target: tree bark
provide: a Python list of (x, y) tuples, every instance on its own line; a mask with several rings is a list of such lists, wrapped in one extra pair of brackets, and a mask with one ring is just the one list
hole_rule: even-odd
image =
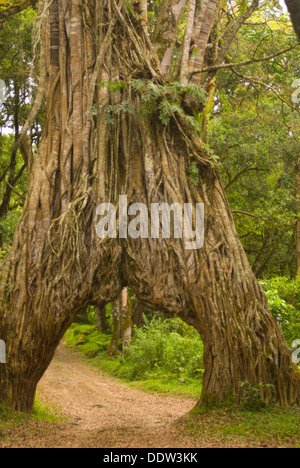
[(206, 49), (209, 38), (213, 25), (215, 19), (215, 15), (217, 7), (217, 0), (203, 0), (201, 3), (201, 7), (196, 18), (195, 17), (195, 22), (192, 39), (192, 48), (193, 52), (190, 58), (189, 63), (189, 72), (192, 77), (190, 81), (199, 85), (200, 81), (201, 74), (192, 74), (197, 70), (201, 70), (203, 67)]
[(297, 216), (296, 229), (296, 246), (297, 268), (297, 277), (300, 277), (300, 159), (299, 157), (295, 164), (295, 172), (296, 194), (296, 212)]
[(161, 66), (160, 66), (162, 74), (168, 76), (174, 53), (174, 51), (177, 39), (177, 33), (180, 20), (188, 0), (167, 0), (161, 4), (161, 10), (153, 36), (153, 44), (161, 61)]
[(293, 25), (295, 31), (300, 41), (300, 8), (299, 1), (297, 0), (285, 0), (285, 2), (289, 11)]
[(122, 302), (121, 300), (122, 308), (121, 312), (122, 318), (122, 341), (123, 339), (122, 347), (123, 351), (130, 346), (131, 342), (132, 334), (132, 308), (130, 300), (128, 295), (128, 291), (125, 287), (122, 292)]
[[(50, 11), (48, 0), (41, 0), (40, 7), (48, 21), (50, 36), (42, 39), (41, 54), (54, 59), (45, 61), (46, 70), (40, 71), (51, 78), (46, 91), (47, 107), (47, 122), (37, 156), (31, 168), (27, 201), (16, 232), (11, 252), (1, 266), (0, 285), (0, 338), (6, 342), (7, 364), (0, 367), (0, 398), (18, 410), (31, 411), (36, 385), (52, 359), (56, 346), (75, 317), (89, 305), (101, 306), (117, 299), (124, 287), (129, 286), (135, 292), (137, 299), (150, 308), (176, 314), (199, 331), (204, 343), (205, 371), (201, 404), (223, 401), (230, 394), (236, 403), (241, 399), (241, 382), (273, 384), (262, 389), (262, 397), (267, 402), (273, 397), (277, 402), (292, 404), (299, 400), (299, 374), (291, 360), (291, 353), (276, 322), (271, 315), (266, 298), (251, 269), (236, 232), (232, 216), (217, 171), (191, 125), (179, 114), (174, 115), (166, 125), (160, 121), (157, 109), (149, 119), (138, 117), (141, 96), (130, 84), (132, 77), (164, 84), (158, 60), (141, 21), (126, 6), (126, 2), (111, 0), (58, 0), (49, 3), (59, 12)], [(119, 194), (127, 194), (129, 204), (138, 202), (150, 207), (151, 203), (205, 203), (205, 239), (203, 249), (186, 251), (184, 239), (127, 238), (99, 240), (96, 233), (96, 210), (99, 203), (110, 202), (118, 206)], [(189, 176), (191, 156), (199, 171), (199, 182), (196, 186)], [(116, 91), (99, 84), (106, 81), (126, 84)], [(57, 50), (57, 28), (59, 45)]]
[(132, 318), (133, 326), (136, 326), (137, 328), (141, 328), (143, 323), (143, 317), (144, 305), (142, 304), (137, 300), (135, 300), (132, 307)]
[(106, 315), (106, 307), (104, 306), (101, 307), (95, 306), (95, 315), (97, 327), (99, 332), (104, 334), (108, 332), (109, 328), (109, 324)]
[(122, 320), (121, 316), (122, 308), (122, 298), (121, 293), (119, 297), (116, 301), (114, 301), (112, 310), (113, 320), (113, 333), (108, 352), (108, 355), (112, 357), (112, 356), (116, 356), (118, 351), (118, 344), (121, 337), (121, 332)]
[(189, 78), (188, 74), (189, 70), (189, 65), (191, 50), (191, 42), (193, 34), (193, 28), (195, 19), (196, 5), (196, 0), (189, 0), (189, 5), (187, 19), (187, 23), (184, 37), (182, 53), (181, 62), (181, 67), (180, 80), (181, 84), (186, 84), (189, 82)]

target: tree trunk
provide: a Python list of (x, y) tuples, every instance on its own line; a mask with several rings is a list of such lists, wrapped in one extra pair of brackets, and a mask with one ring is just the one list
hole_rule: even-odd
[[(30, 167), (30, 177), (27, 201), (16, 232), (11, 252), (1, 266), (0, 289), (0, 338), (6, 342), (7, 364), (0, 366), (0, 398), (18, 410), (31, 411), (36, 386), (50, 362), (61, 338), (78, 313), (90, 305), (100, 306), (116, 300), (125, 286), (131, 287), (139, 301), (152, 309), (176, 314), (199, 331), (204, 343), (205, 371), (201, 403), (222, 401), (230, 394), (237, 403), (241, 397), (240, 382), (273, 384), (263, 389), (262, 396), (268, 402), (272, 395), (277, 402), (294, 404), (299, 398), (299, 374), (291, 360), (291, 353), (276, 322), (269, 311), (267, 300), (252, 271), (237, 235), (231, 213), (217, 171), (191, 126), (182, 114), (174, 114), (168, 123), (162, 123), (157, 109), (147, 118), (140, 117), (136, 111), (140, 105), (140, 95), (130, 83), (132, 78), (164, 84), (159, 62), (142, 22), (129, 11), (124, 0), (69, 0), (40, 0), (40, 9), (50, 28), (50, 42), (47, 34), (41, 34), (41, 61), (47, 68), (42, 74), (48, 73), (50, 81), (46, 90), (47, 108), (47, 121), (37, 157)], [(202, 249), (186, 250), (185, 239), (128, 238), (99, 240), (96, 233), (96, 210), (99, 203), (109, 202), (118, 206), (119, 194), (126, 194), (129, 205), (137, 201), (150, 207), (152, 203), (205, 203), (205, 241)], [(196, 186), (188, 175), (192, 160), (199, 170), (199, 182)], [(98, 84), (111, 81), (123, 84), (115, 90), (112, 86)]]
[(131, 342), (132, 334), (132, 308), (130, 300), (128, 295), (128, 291), (125, 287), (122, 292), (122, 338), (123, 342), (122, 345), (123, 351), (130, 346)]
[(297, 277), (300, 277), (300, 159), (299, 157), (295, 164), (295, 172), (296, 194), (296, 211), (297, 215), (296, 230), (296, 246), (297, 268)]
[(135, 300), (132, 307), (132, 320), (133, 326), (136, 326), (137, 328), (141, 328), (143, 323), (143, 319), (144, 305), (137, 300)]
[(122, 298), (120, 294), (120, 297), (115, 301), (114, 301), (112, 309), (113, 321), (113, 333), (108, 352), (108, 355), (112, 357), (112, 356), (116, 356), (118, 351), (118, 344), (121, 337), (121, 322)]
[(289, 11), (293, 25), (295, 31), (300, 41), (300, 8), (299, 1), (297, 0), (285, 0), (285, 2)]
[(95, 315), (97, 327), (99, 332), (104, 333), (104, 334), (108, 332), (109, 328), (109, 324), (106, 315), (106, 307), (104, 306), (101, 307), (95, 306)]

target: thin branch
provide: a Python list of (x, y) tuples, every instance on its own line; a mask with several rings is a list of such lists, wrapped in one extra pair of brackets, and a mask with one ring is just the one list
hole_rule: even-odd
[(246, 211), (240, 210), (232, 210), (232, 213), (236, 214), (240, 214), (243, 215), (257, 219), (265, 220), (263, 219), (266, 219), (262, 217)]
[(23, 195), (18, 192), (8, 181), (7, 184), (11, 190), (15, 193), (22, 199), (25, 201), (26, 199)]
[(270, 60), (280, 56), (294, 49), (300, 45), (300, 42), (297, 42), (297, 43), (275, 54), (268, 56), (260, 58), (253, 58), (242, 62), (234, 63), (229, 63), (216, 65), (192, 72), (191, 75), (208, 72), (215, 71), (222, 69), (230, 69), (238, 67), (246, 66), (253, 63), (257, 63)]
[(298, 107), (294, 106), (283, 98), (280, 95), (271, 85), (267, 84), (256, 79), (242, 74), (233, 69), (232, 68), (233, 74), (234, 72), (237, 76), (250, 83), (262, 86), (271, 91), (278, 97), (278, 99), (289, 107), (295, 110), (299, 113), (300, 113), (300, 109)]
[(227, 172), (227, 174), (229, 178), (229, 180), (225, 187), (225, 191), (226, 190), (234, 184), (240, 177), (249, 172), (253, 172), (251, 171), (258, 172), (268, 172), (268, 170), (266, 169), (255, 167), (249, 167), (251, 168), (246, 168), (242, 170), (236, 174), (231, 178)]
[(26, 167), (25, 163), (21, 168), (20, 170), (13, 180), (13, 185), (15, 185), (17, 181), (21, 178), (26, 168)]
[[(247, 19), (249, 19), (252, 15), (260, 6), (260, 0), (254, 0), (251, 4), (243, 14), (231, 22), (226, 29), (226, 33), (224, 37), (224, 43), (219, 54), (218, 61), (219, 63), (224, 61), (226, 55), (237, 33)], [(219, 40), (222, 38), (218, 38), (218, 42)], [(225, 33), (223, 32), (222, 36)]]

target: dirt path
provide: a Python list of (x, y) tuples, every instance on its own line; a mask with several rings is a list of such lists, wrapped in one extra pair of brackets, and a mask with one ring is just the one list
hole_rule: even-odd
[[(176, 420), (187, 413), (195, 404), (194, 400), (153, 395), (131, 388), (110, 377), (106, 376), (83, 363), (77, 352), (60, 346), (57, 351), (55, 357), (39, 385), (38, 392), (40, 400), (44, 403), (60, 407), (64, 415), (68, 417), (68, 421), (45, 427), (37, 424), (23, 434), (18, 432), (13, 447), (55, 447), (140, 448), (186, 448), (199, 447), (197, 441), (183, 436), (174, 424)], [(206, 445), (202, 440), (202, 446)]]

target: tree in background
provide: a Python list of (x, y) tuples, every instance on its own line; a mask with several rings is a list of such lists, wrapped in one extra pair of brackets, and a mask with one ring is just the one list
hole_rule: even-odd
[(223, 183), (236, 221), (238, 232), (246, 251), (256, 277), (275, 275), (295, 276), (297, 269), (296, 240), (296, 226), (298, 222), (298, 214), (295, 180), (298, 164), (299, 145), (297, 136), (299, 132), (299, 107), (291, 100), (294, 90), (292, 85), (298, 76), (299, 50), (293, 50), (275, 57), (279, 44), (282, 50), (289, 47), (293, 32), (286, 16), (275, 11), (260, 11), (246, 24), (241, 28), (231, 50), (231, 57), (234, 62), (240, 63), (246, 60), (250, 49), (254, 51), (261, 49), (267, 55), (275, 56), (271, 61), (254, 62), (246, 67), (239, 67), (221, 70), (216, 79), (217, 89), (209, 126), (209, 140), (213, 149), (220, 157)]
[[(8, 364), (0, 367), (0, 398), (18, 410), (31, 411), (36, 386), (52, 358), (60, 339), (77, 314), (91, 304), (101, 306), (116, 299), (126, 285), (130, 286), (140, 301), (149, 307), (176, 314), (199, 331), (203, 340), (205, 373), (200, 404), (220, 403), (230, 397), (238, 403), (242, 395), (241, 381), (261, 384), (263, 401), (293, 404), (299, 399), (300, 377), (291, 360), (291, 353), (275, 320), (270, 312), (266, 296), (256, 280), (236, 232), (231, 212), (220, 179), (215, 159), (200, 137), (205, 134), (217, 70), (229, 67), (230, 49), (239, 30), (260, 7), (260, 0), (231, 2), (228, 9), (214, 0), (167, 0), (161, 4), (150, 41), (148, 31), (146, 1), (100, 0), (39, 0), (40, 39), (40, 80), (36, 100), (21, 134), (21, 144), (30, 179), (27, 198), (10, 253), (1, 266), (0, 300), (1, 306), (0, 326), (2, 339), (6, 340)], [(118, 194), (127, 194), (129, 204), (140, 201), (148, 206), (152, 203), (205, 203), (205, 241), (202, 250), (185, 250), (184, 239), (110, 239), (100, 242), (95, 233), (96, 209), (101, 202), (118, 203)], [(27, 134), (45, 98), (47, 106), (47, 116), (37, 157), (27, 151)], [(261, 55), (248, 61), (265, 59)]]
[[(2, 104), (0, 102), (0, 174), (0, 247), (1, 255), (8, 250), (14, 228), (24, 205), (27, 188), (27, 171), (26, 164), (19, 149), (19, 139), (21, 130), (28, 116), (28, 112), (35, 92), (35, 80), (32, 75), (34, 58), (33, 36), (32, 31), (34, 27), (36, 16), (35, 12), (31, 9), (26, 12), (6, 20), (0, 33), (1, 54), (0, 78), (5, 84), (6, 92)], [(29, 152), (33, 150), (39, 142), (41, 119), (39, 115), (31, 129), (31, 138), (32, 148), (28, 148)]]
[(1, 0), (0, 3), (0, 27), (2, 27), (2, 23), (6, 20), (12, 16), (17, 14), (25, 10), (30, 6), (35, 6), (37, 2), (37, 0), (29, 0), (13, 1)]

